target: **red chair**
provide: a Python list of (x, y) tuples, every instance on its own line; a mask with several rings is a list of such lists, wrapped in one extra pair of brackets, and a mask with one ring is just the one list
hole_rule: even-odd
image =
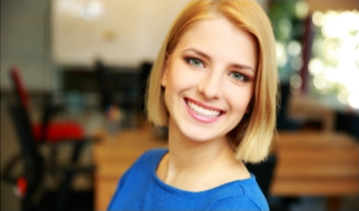
[[(81, 174), (92, 176), (95, 169), (94, 164), (79, 165), (73, 164), (69, 165), (65, 164), (54, 165), (45, 163), (45, 158), (40, 152), (38, 148), (38, 143), (33, 138), (30, 120), (28, 114), (24, 109), (20, 103), (12, 103), (9, 107), (9, 112), (17, 137), (21, 150), (21, 154), (17, 156), (5, 165), (1, 177), (4, 181), (13, 185), (15, 192), (19, 197), (22, 211), (36, 211), (48, 210), (61, 211), (65, 210), (72, 211), (84, 211), (93, 210), (93, 188), (85, 190), (80, 190), (74, 189), (72, 185), (75, 177)], [(51, 179), (54, 183), (50, 185), (47, 183), (45, 178)], [(17, 165), (19, 163), (23, 164), (21, 166)], [(15, 167), (21, 167), (21, 169)]]
[[(15, 66), (10, 68), (10, 74), (14, 87), (16, 91), (17, 101), (10, 106), (10, 112), (15, 128), (21, 148), (21, 153), (13, 157), (5, 166), (2, 172), (2, 178), (15, 186), (17, 194), (21, 196), (22, 210), (69, 210), (71, 206), (75, 206), (78, 197), (72, 197), (79, 193), (71, 189), (71, 182), (74, 176), (80, 173), (93, 175), (95, 169), (95, 165), (83, 165), (78, 163), (80, 152), (84, 145), (93, 139), (86, 138), (82, 126), (73, 121), (51, 121), (51, 117), (59, 108), (59, 106), (54, 106), (50, 103), (49, 96), (46, 96), (42, 117), (42, 121), (38, 123), (32, 123), (29, 118), (30, 100), (28, 93), (24, 85), (19, 68)], [(57, 162), (56, 155), (59, 148), (60, 144), (70, 144), (73, 148), (70, 162), (66, 163), (61, 162)], [(57, 182), (57, 188), (47, 187), (43, 180), (45, 175)], [(50, 157), (46, 157), (41, 154), (38, 147), (44, 144), (50, 147)], [(20, 160), (23, 164), (23, 170), (20, 174), (16, 171)], [(92, 195), (90, 193), (88, 203), (90, 207), (92, 203)], [(40, 200), (36, 200), (35, 196), (39, 196), (39, 192), (42, 192)]]
[[(50, 121), (52, 116), (58, 111), (58, 107), (51, 104), (50, 96), (48, 94), (45, 99), (45, 103), (43, 109), (42, 118), (42, 122), (32, 123), (32, 129), (33, 139), (39, 144), (48, 144), (53, 145), (51, 153), (52, 158), (50, 159), (54, 162), (56, 154), (56, 145), (60, 143), (70, 142), (74, 145), (74, 149), (71, 160), (72, 162), (76, 162), (78, 159), (80, 151), (86, 139), (83, 127), (76, 122), (72, 121)], [(10, 67), (10, 73), (13, 84), (16, 91), (17, 97), (22, 106), (27, 113), (29, 112), (30, 102), (29, 95), (25, 87), (24, 83), (22, 79), (20, 69), (16, 66)]]

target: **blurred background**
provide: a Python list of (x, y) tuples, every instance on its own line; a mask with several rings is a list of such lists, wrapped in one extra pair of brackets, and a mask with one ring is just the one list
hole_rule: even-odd
[[(36, 209), (40, 210), (57, 203), (67, 210), (97, 210), (102, 208), (96, 200), (96, 173), (100, 167), (93, 149), (103, 138), (105, 133), (113, 136), (126, 131), (142, 132), (144, 127), (151, 127), (145, 121), (144, 98), (146, 81), (161, 44), (171, 23), (180, 10), (189, 1), (161, 1), (157, 0), (143, 1), (75, 0), (38, 0), (34, 1), (20, 0), (1, 0), (1, 74), (0, 78), (1, 98), (1, 210), (19, 210), (26, 206), (48, 202)], [(277, 123), (277, 131), (307, 131), (323, 134), (343, 133), (354, 141), (353, 147), (358, 149), (359, 126), (359, 0), (314, 0), (288, 1), (258, 0), (271, 19), (276, 40), (278, 71), (281, 83), (281, 100)], [(327, 195), (309, 194), (292, 197), (270, 195), (272, 204), (286, 205), (276, 210), (327, 210)], [(348, 191), (336, 207), (341, 210), (358, 210), (359, 193)], [(151, 128), (149, 135), (155, 139), (166, 139), (166, 128)], [(358, 167), (353, 171), (359, 181)], [(50, 193), (46, 192), (44, 186), (50, 187)], [(56, 198), (61, 200), (52, 203)]]

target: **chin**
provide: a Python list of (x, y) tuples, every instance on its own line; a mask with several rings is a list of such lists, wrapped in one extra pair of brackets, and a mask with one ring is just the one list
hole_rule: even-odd
[(193, 128), (184, 128), (183, 132), (182, 133), (187, 139), (196, 142), (207, 142), (221, 139), (226, 140), (226, 136), (224, 133), (223, 135), (218, 133), (210, 133), (214, 130), (202, 129), (202, 130), (197, 128), (191, 127)]

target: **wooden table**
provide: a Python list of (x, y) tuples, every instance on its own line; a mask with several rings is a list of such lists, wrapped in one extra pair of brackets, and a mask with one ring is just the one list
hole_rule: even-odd
[(292, 95), (288, 103), (288, 114), (290, 118), (300, 121), (320, 121), (323, 127), (322, 130), (324, 132), (333, 132), (335, 128), (335, 110), (327, 104), (315, 98), (310, 97), (303, 95)]
[(323, 196), (328, 198), (327, 210), (339, 210), (342, 196), (359, 194), (359, 145), (353, 138), (345, 134), (331, 133), (282, 133), (278, 134), (273, 143), (275, 151), (277, 155), (278, 161), (274, 176), (274, 180), (271, 186), (271, 194), (277, 196)]
[[(344, 134), (312, 133), (280, 133), (274, 139), (274, 150), (277, 154), (278, 160), (273, 183), (271, 187), (271, 194), (277, 196), (301, 196), (305, 195), (314, 196), (324, 196), (336, 200), (330, 200), (334, 208), (339, 206), (339, 200), (341, 196), (350, 195), (357, 195), (359, 188), (359, 147), (353, 138)], [(166, 147), (166, 141), (162, 140), (156, 140), (153, 136), (153, 129), (150, 127), (144, 127), (137, 130), (122, 131), (118, 136), (113, 137), (103, 134), (101, 142), (94, 145), (93, 151), (94, 161), (97, 166), (95, 178), (95, 210), (106, 210), (109, 202), (116, 188), (120, 177), (125, 171), (141, 154), (149, 149), (159, 147)]]
[(93, 156), (95, 164), (97, 168), (95, 175), (95, 210), (106, 210), (111, 199), (117, 187), (117, 184), (122, 174), (134, 163), (136, 159), (146, 151), (153, 148), (164, 147), (168, 146), (165, 140), (154, 139), (154, 135), (153, 128), (147, 126), (140, 129), (121, 131), (117, 136), (111, 136), (104, 132), (100, 136), (100, 142), (94, 145), (93, 150)]

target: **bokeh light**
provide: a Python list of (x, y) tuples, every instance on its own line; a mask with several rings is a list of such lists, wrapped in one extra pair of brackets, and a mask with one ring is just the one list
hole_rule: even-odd
[(342, 104), (346, 105), (359, 110), (359, 23), (359, 12), (354, 10), (341, 12), (333, 11), (329, 11), (325, 13), (319, 12), (314, 12), (312, 20), (314, 25), (318, 27), (320, 34), (314, 38), (313, 47), (314, 57), (310, 60), (308, 68), (313, 80), (313, 85), (319, 94), (325, 94), (335, 96), (335, 99)]

